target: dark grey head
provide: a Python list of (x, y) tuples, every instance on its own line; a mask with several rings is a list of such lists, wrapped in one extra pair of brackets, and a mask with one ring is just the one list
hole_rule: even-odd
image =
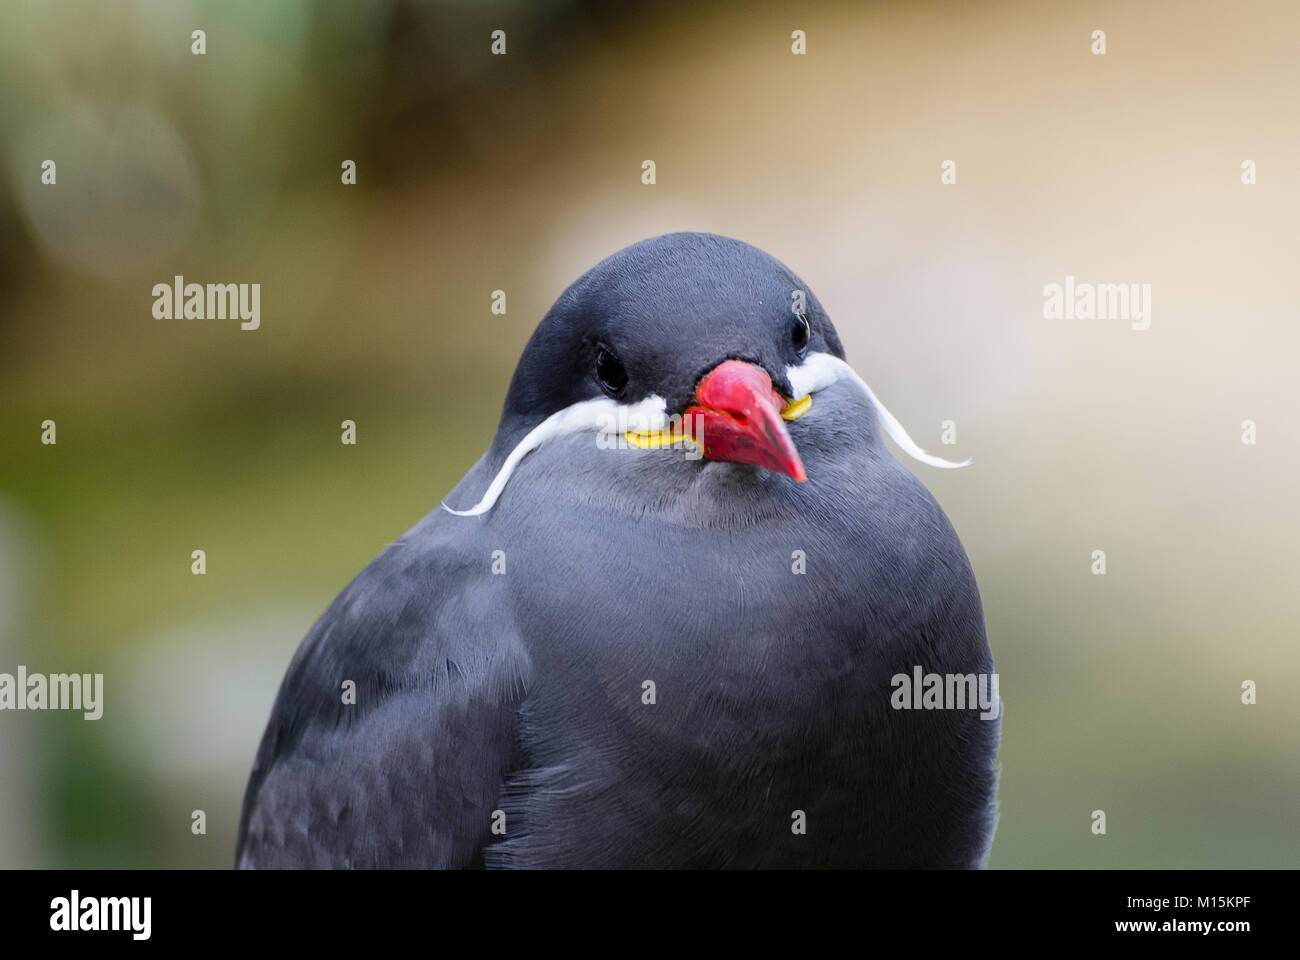
[(749, 244), (713, 234), (674, 233), (642, 241), (609, 256), (572, 284), (546, 314), (524, 351), (510, 387), (503, 414), (503, 428), (516, 426), (515, 420), (530, 426), (574, 402), (605, 395), (629, 405), (655, 395), (663, 398), (669, 413), (680, 414), (695, 401), (695, 391), (702, 378), (726, 359), (742, 359), (766, 371), (776, 389), (787, 396), (793, 393), (785, 371), (810, 353), (827, 352), (842, 358), (843, 350), (833, 325), (811, 290), (786, 265)]
[[(692, 459), (738, 463), (787, 475), (793, 483), (807, 480), (806, 470), (786, 424), (812, 409), (814, 395), (839, 380), (851, 380), (861, 388), (857, 403), (875, 407), (881, 426), (910, 454), (937, 466), (954, 466), (921, 452), (846, 363), (838, 334), (815, 295), (787, 266), (753, 246), (713, 234), (675, 233), (639, 242), (605, 259), (572, 284), (545, 315), (523, 352), (507, 395), (498, 432), (484, 463), (495, 479), (474, 507), (459, 513), (480, 514), (490, 510), (523, 455), (558, 437), (585, 431), (608, 434), (636, 446), (681, 445), (698, 454)], [(861, 430), (868, 439), (874, 438), (869, 412)], [(644, 424), (640, 429), (623, 422), (629, 418)]]

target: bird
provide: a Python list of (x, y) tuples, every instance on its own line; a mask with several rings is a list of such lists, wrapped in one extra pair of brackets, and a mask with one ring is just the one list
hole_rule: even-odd
[(839, 335), (814, 293), (778, 259), (742, 241), (707, 233), (675, 233), (636, 242), (599, 262), (559, 295), (526, 344), (506, 392), (499, 427), (487, 450), (446, 498), (354, 577), (307, 633), (282, 681), (247, 784), (235, 848), (237, 868), (474, 869), (978, 868), (986, 865), (995, 828), (1001, 705), (992, 719), (972, 709), (899, 709), (900, 675), (989, 676), (994, 666), (975, 574), (951, 522), (925, 486), (884, 444), (884, 437), (934, 469), (958, 467), (919, 448), (847, 361)]

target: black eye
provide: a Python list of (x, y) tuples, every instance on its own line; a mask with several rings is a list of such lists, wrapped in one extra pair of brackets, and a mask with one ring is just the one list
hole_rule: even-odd
[(809, 344), (811, 333), (810, 325), (805, 315), (797, 314), (793, 322), (791, 334), (792, 344), (796, 352), (802, 353)]
[(621, 361), (609, 350), (602, 348), (598, 351), (595, 367), (595, 375), (597, 380), (606, 391), (612, 395), (620, 393), (627, 384), (628, 380), (627, 372)]

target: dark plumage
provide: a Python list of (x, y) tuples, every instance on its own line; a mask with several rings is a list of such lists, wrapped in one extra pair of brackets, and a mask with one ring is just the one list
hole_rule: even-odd
[[(248, 784), (238, 839), (237, 864), (255, 867), (529, 867), (980, 866), (993, 833), (999, 724), (971, 710), (894, 710), (890, 678), (920, 665), (928, 672), (988, 674), (993, 670), (977, 587), (957, 535), (922, 484), (884, 449), (872, 405), (854, 384), (841, 379), (815, 392), (811, 411), (788, 425), (808, 481), (741, 463), (686, 459), (678, 449), (601, 449), (590, 430), (557, 435), (522, 457), (493, 507), (476, 517), (435, 509), (353, 579), (310, 631), (284, 678)], [(605, 260), (571, 286), (542, 320), (519, 362), (492, 447), (446, 499), (451, 508), (478, 503), (520, 440), (552, 414), (605, 394), (592, 371), (602, 348), (618, 355), (628, 376), (619, 404), (661, 395), (670, 414), (689, 407), (700, 379), (728, 357), (762, 368), (783, 397), (794, 399), (788, 372), (810, 354), (844, 355), (832, 324), (806, 286), (776, 260), (746, 244), (711, 235), (677, 234), (638, 243)], [(791, 292), (805, 290), (812, 339), (802, 352), (791, 339)], [(356, 683), (356, 705), (340, 702), (345, 679)], [(805, 552), (807, 574), (792, 573), (792, 552)], [(796, 809), (806, 813), (807, 834), (791, 832)], [(646, 680), (655, 682), (656, 703), (642, 703)], [(493, 832), (494, 810), (504, 812), (504, 836)], [(506, 573), (491, 570), (497, 550), (504, 551)]]

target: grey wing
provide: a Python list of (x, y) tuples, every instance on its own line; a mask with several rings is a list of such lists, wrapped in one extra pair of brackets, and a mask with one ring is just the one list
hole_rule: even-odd
[(507, 578), (491, 576), (484, 563), (448, 561), (449, 551), (400, 543), (383, 553), (348, 586), (315, 625), (299, 649), (282, 684), (247, 786), (237, 842), (236, 865), (242, 868), (450, 868), (480, 866), (502, 782), (515, 765), (515, 721), (530, 675), (528, 657), (508, 618), (508, 606), (497, 585)]

